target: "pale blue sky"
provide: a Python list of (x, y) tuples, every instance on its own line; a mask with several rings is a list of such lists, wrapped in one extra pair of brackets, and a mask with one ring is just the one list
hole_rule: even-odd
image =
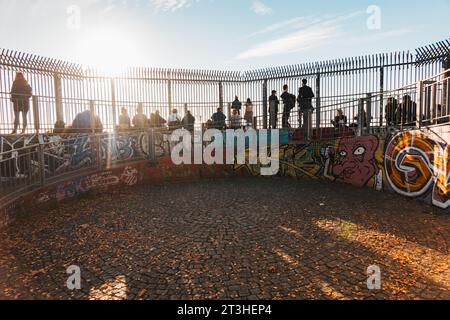
[[(270, 66), (291, 64), (372, 53), (411, 49), (450, 37), (450, 0), (407, 1), (323, 0), (310, 1), (294, 0), (78, 0), (0, 0), (0, 47), (19, 50), (77, 62), (94, 64), (188, 68), (242, 70)], [(370, 5), (377, 5), (381, 11), (381, 29), (369, 29), (366, 21), (372, 17), (366, 12)], [(67, 11), (71, 4), (78, 5), (81, 10), (81, 23), (79, 29), (68, 28), (75, 19)]]

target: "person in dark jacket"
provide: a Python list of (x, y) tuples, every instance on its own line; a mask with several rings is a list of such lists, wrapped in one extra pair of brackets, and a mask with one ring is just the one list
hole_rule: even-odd
[(192, 133), (194, 130), (196, 118), (192, 115), (191, 111), (187, 111), (187, 112), (183, 119), (182, 120), (182, 125), (184, 129)]
[(222, 108), (218, 108), (216, 113), (214, 113), (211, 119), (213, 128), (217, 129), (222, 130), (226, 127), (226, 122), (225, 124), (226, 118)]
[(385, 117), (387, 125), (388, 126), (393, 126), (397, 124), (398, 124), (397, 114), (398, 106), (398, 100), (393, 97), (389, 97), (387, 101), (387, 103), (385, 107)]
[[(299, 124), (302, 120), (301, 118), (303, 115), (303, 127), (311, 127), (312, 115), (313, 109), (312, 100), (315, 96), (312, 89), (306, 84), (308, 83), (306, 79), (302, 79), (302, 87), (299, 88), (298, 96), (297, 100), (299, 104)], [(308, 126), (305, 125), (308, 124)]]
[(416, 120), (417, 106), (416, 104), (409, 95), (405, 95), (399, 109), (401, 114), (400, 117), (402, 125), (408, 126), (412, 126), (414, 125)]
[(337, 115), (332, 123), (333, 124), (335, 128), (339, 129), (347, 127), (348, 118), (344, 114), (341, 108), (338, 110), (337, 111)]
[(290, 128), (290, 126), (289, 121), (291, 112), (295, 107), (295, 95), (289, 93), (288, 90), (288, 85), (284, 85), (283, 88), (283, 93), (281, 96), (284, 105), (283, 112), (283, 117), (282, 121), (283, 125), (283, 128)]
[(272, 94), (269, 98), (269, 111), (270, 121), (270, 125), (272, 129), (277, 129), (278, 120), (279, 106), (280, 102), (277, 95), (277, 91), (273, 90)]
[(235, 98), (235, 99), (232, 104), (231, 107), (232, 110), (237, 110), (239, 115), (241, 114), (242, 104), (239, 99), (237, 95)]
[(25, 133), (27, 126), (27, 115), (29, 111), (30, 103), (29, 101), (32, 95), (32, 89), (22, 73), (18, 72), (13, 83), (10, 94), (11, 94), (11, 101), (13, 105), (14, 115), (14, 129), (12, 134), (16, 134), (20, 123), (20, 113), (22, 113), (22, 117), (23, 125), (22, 134)]

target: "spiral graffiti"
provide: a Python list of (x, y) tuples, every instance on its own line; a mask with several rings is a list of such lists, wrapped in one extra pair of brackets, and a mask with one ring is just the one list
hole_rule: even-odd
[(446, 208), (450, 206), (450, 202), (449, 198), (450, 192), (449, 176), (450, 168), (448, 147), (446, 143), (419, 132), (402, 132), (397, 135), (391, 140), (386, 149), (385, 158), (385, 164), (386, 176), (391, 188), (401, 195), (412, 197), (417, 197), (427, 195), (432, 191), (433, 203), (442, 208)]

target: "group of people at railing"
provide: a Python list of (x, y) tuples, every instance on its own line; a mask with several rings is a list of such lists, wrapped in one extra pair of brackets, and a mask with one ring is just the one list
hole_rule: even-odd
[[(282, 116), (282, 128), (291, 128), (290, 122), (291, 114), (298, 103), (298, 117), (299, 127), (311, 128), (312, 124), (313, 102), (315, 95), (307, 80), (303, 79), (297, 96), (290, 93), (288, 85), (283, 85), (283, 92), (278, 99), (277, 91), (273, 90), (271, 95), (268, 99), (269, 128), (276, 129), (279, 125), (279, 116)], [(138, 104), (136, 115), (131, 119), (126, 108), (121, 108), (118, 124), (115, 129), (119, 131), (155, 129), (164, 129), (175, 130), (181, 128), (193, 131), (197, 120), (185, 105), (185, 114), (183, 118), (179, 115), (177, 108), (172, 109), (167, 120), (162, 117), (159, 111), (152, 113), (149, 118), (144, 113), (142, 104)], [(203, 124), (206, 128), (213, 128), (221, 130), (228, 128), (235, 129), (250, 127), (256, 127), (256, 120), (252, 101), (249, 97), (243, 105), (237, 95), (230, 105), (229, 120), (225, 114), (222, 107), (219, 107), (209, 120)], [(22, 73), (18, 72), (11, 88), (11, 97), (14, 113), (14, 128), (11, 134), (17, 134), (19, 127), (21, 115), (23, 124), (22, 133), (25, 133), (27, 126), (27, 117), (30, 107), (30, 99), (32, 95), (32, 88)], [(387, 126), (414, 126), (418, 119), (416, 102), (408, 95), (404, 95), (400, 103), (394, 96), (388, 97), (384, 112)], [(103, 132), (103, 125), (99, 116), (94, 114), (94, 110), (86, 110), (76, 115), (71, 126), (67, 127), (63, 121), (57, 121), (54, 129), (55, 133), (73, 132), (80, 133), (98, 133)], [(368, 119), (365, 109), (358, 111), (362, 114), (353, 118), (358, 122), (348, 125), (348, 118), (340, 107), (336, 116), (330, 123), (336, 128), (367, 126), (372, 119)], [(434, 113), (434, 117), (439, 116), (438, 122), (450, 122), (450, 117), (443, 117), (449, 110), (444, 111), (440, 103)], [(281, 100), (283, 104), (282, 114), (280, 112)], [(421, 116), (426, 125), (425, 115)]]

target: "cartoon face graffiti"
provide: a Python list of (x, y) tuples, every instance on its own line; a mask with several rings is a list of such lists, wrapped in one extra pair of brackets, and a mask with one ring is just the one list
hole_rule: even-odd
[(361, 187), (366, 186), (370, 179), (378, 173), (378, 168), (376, 162), (375, 155), (379, 142), (377, 137), (373, 136), (367, 136), (363, 137), (359, 137), (343, 138), (340, 142), (334, 157), (334, 163), (332, 169), (332, 173), (336, 180), (342, 182)]

